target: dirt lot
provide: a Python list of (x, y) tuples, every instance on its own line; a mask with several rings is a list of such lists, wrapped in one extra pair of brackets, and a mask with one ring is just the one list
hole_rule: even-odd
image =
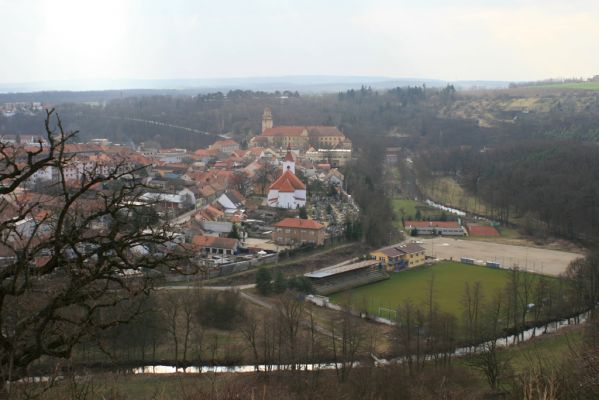
[(463, 240), (444, 237), (438, 237), (433, 239), (420, 238), (414, 239), (422, 243), (426, 250), (426, 255), (442, 259), (448, 259), (458, 260), (462, 257), (471, 258), (477, 260), (499, 262), (503, 267), (508, 268), (515, 266), (533, 272), (555, 276), (565, 271), (569, 263), (573, 260), (584, 255), (577, 253), (544, 249), (538, 248), (494, 243), (470, 240)]

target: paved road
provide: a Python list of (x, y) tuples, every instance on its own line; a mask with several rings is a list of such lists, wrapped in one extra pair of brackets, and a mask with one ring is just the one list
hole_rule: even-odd
[(499, 262), (504, 268), (518, 267), (529, 271), (547, 275), (556, 276), (564, 272), (571, 261), (585, 255), (576, 253), (521, 246), (494, 243), (481, 241), (456, 239), (445, 237), (437, 237), (432, 239), (417, 238), (416, 241), (421, 241), (427, 255), (442, 259), (448, 259), (458, 260), (462, 257), (471, 258), (477, 260)]
[(244, 284), (246, 285), (230, 286), (211, 286), (189, 285), (168, 285), (162, 286), (155, 288), (158, 290), (185, 290), (202, 288), (203, 289), (214, 290), (218, 290), (222, 291), (235, 289), (236, 290), (242, 290), (249, 289), (255, 287), (255, 284)]

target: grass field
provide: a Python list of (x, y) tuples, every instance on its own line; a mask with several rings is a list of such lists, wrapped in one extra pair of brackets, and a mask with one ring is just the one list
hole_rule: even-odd
[(401, 218), (407, 219), (411, 219), (415, 218), (416, 212), (420, 209), (421, 216), (424, 217), (433, 216), (437, 216), (441, 214), (440, 211), (423, 203), (414, 200), (398, 198), (394, 198), (392, 201), (392, 206), (398, 221), (401, 223)]
[(548, 365), (556, 365), (561, 360), (573, 354), (573, 351), (579, 350), (582, 340), (582, 331), (581, 327), (575, 327), (564, 332), (538, 337), (526, 343), (505, 350), (504, 356), (507, 356), (510, 361), (513, 368), (519, 373), (524, 372), (533, 366), (537, 366), (541, 364)]
[(463, 210), (484, 215), (488, 212), (487, 207), (484, 203), (475, 197), (465, 192), (459, 184), (451, 177), (437, 177), (427, 184), (422, 186), (421, 189), (427, 196), (446, 205), (454, 207)]
[(599, 90), (599, 82), (573, 82), (571, 83), (560, 83), (550, 84), (537, 86), (541, 88), (558, 89), (564, 89), (587, 90)]
[[(481, 282), (483, 292), (487, 298), (491, 297), (496, 291), (504, 288), (509, 276), (509, 270), (499, 270), (478, 266), (444, 261), (433, 265), (420, 267), (398, 273), (393, 273), (390, 279), (385, 281), (356, 288), (350, 291), (338, 293), (331, 296), (331, 301), (338, 303), (343, 302), (349, 293), (354, 303), (360, 306), (366, 303), (368, 311), (374, 314), (379, 314), (379, 307), (395, 310), (407, 299), (411, 299), (415, 305), (423, 305), (427, 296), (429, 281), (434, 275), (434, 297), (441, 310), (452, 314), (459, 318), (462, 314), (461, 300), (464, 290), (465, 282), (472, 284), (477, 281)], [(388, 316), (384, 313), (383, 318)]]

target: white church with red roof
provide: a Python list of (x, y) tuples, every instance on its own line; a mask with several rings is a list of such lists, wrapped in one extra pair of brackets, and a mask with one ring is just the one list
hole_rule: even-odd
[(267, 199), (268, 206), (272, 207), (293, 209), (305, 206), (306, 200), (306, 186), (295, 174), (295, 162), (289, 146), (288, 145), (287, 153), (283, 161), (283, 173), (269, 188)]

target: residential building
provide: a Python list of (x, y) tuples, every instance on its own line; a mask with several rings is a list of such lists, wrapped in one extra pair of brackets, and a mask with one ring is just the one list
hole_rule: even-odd
[(209, 150), (216, 150), (221, 153), (229, 155), (240, 149), (240, 144), (235, 141), (231, 139), (224, 140), (220, 140), (216, 142), (209, 146)]
[(309, 243), (323, 246), (325, 237), (325, 226), (313, 220), (296, 218), (285, 218), (274, 225), (272, 236), (274, 242), (281, 245), (299, 245)]
[(352, 148), (334, 148), (330, 149), (324, 148), (315, 149), (312, 147), (305, 152), (306, 158), (314, 162), (325, 162), (329, 164), (334, 167), (344, 166), (351, 160), (352, 156)]
[(211, 236), (195, 235), (192, 240), (192, 246), (198, 251), (209, 254), (213, 254), (234, 255), (238, 253), (239, 249), (239, 242), (237, 239), (229, 238), (224, 238)]
[(229, 189), (224, 193), (216, 200), (224, 210), (224, 212), (228, 214), (232, 214), (243, 209), (245, 203), (245, 199), (237, 190)]

